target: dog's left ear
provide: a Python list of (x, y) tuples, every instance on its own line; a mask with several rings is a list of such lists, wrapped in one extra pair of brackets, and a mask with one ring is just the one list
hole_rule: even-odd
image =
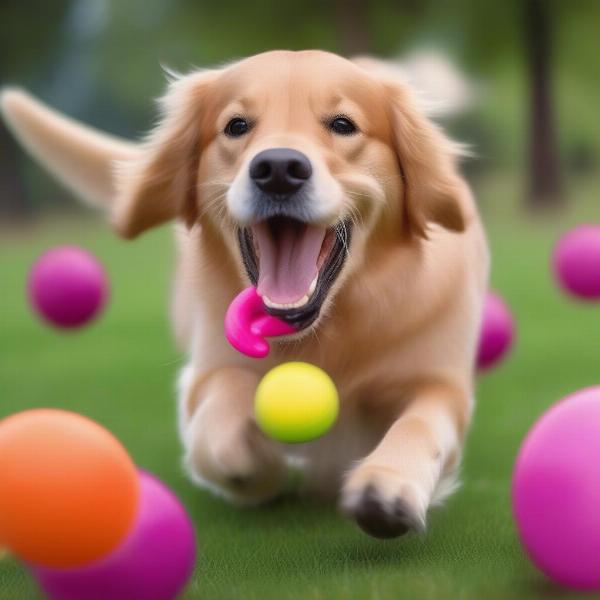
[(451, 231), (462, 232), (466, 228), (467, 220), (463, 198), (468, 192), (466, 184), (458, 172), (456, 164), (460, 148), (446, 137), (438, 126), (433, 123), (417, 105), (407, 88), (397, 82), (389, 81), (384, 83), (388, 98), (394, 148), (396, 152), (404, 186), (403, 214), (405, 227), (412, 233), (423, 237), (427, 237), (427, 222), (434, 222)]
[(123, 237), (132, 238), (152, 227), (177, 217), (183, 219), (189, 227), (197, 220), (197, 185), (196, 180), (202, 143), (202, 134), (211, 83), (217, 78), (219, 71), (203, 71), (186, 76), (171, 83), (166, 94), (160, 101), (162, 115), (158, 124), (141, 146), (138, 156), (132, 160), (124, 161), (117, 165), (118, 173), (117, 180), (118, 184), (117, 195), (113, 204), (112, 219), (113, 226)]

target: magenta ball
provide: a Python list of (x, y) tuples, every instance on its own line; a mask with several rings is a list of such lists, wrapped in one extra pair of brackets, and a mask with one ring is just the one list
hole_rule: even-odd
[(575, 393), (549, 409), (537, 422), (527, 436), (519, 452), (514, 472), (512, 492), (513, 508), (522, 544), (535, 565), (556, 582), (568, 587), (584, 590), (600, 590), (600, 387), (593, 387)]
[(581, 299), (588, 300), (600, 300), (600, 226), (590, 225), (581, 225), (571, 230), (561, 237), (555, 247), (553, 255), (553, 269), (557, 280), (562, 288), (567, 292)]
[(515, 325), (511, 312), (502, 298), (496, 293), (488, 292), (484, 303), (477, 358), (477, 365), (480, 370), (485, 370), (495, 365), (503, 359), (512, 345), (515, 335)]
[(192, 524), (185, 510), (174, 494), (160, 481), (147, 473), (141, 472), (141, 494), (140, 509), (132, 531), (120, 547), (108, 557), (89, 566), (72, 570), (62, 570), (34, 567), (32, 571), (46, 594), (53, 600), (172, 600), (182, 591), (193, 571), (196, 556), (195, 537)]
[(106, 273), (97, 259), (88, 252), (75, 246), (60, 246), (47, 251), (38, 258), (30, 271), (28, 283), (28, 293), (31, 305), (45, 320), (60, 328), (75, 328), (83, 326), (99, 314), (107, 299), (109, 287)]

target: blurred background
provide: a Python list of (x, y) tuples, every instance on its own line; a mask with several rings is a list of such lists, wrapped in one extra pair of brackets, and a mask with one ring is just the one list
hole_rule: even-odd
[[(456, 65), (471, 82), (477, 92), (477, 103), (459, 118), (447, 124), (456, 137), (471, 144), (478, 157), (464, 166), (477, 182), (483, 177), (504, 176), (507, 193), (502, 205), (538, 207), (562, 206), (578, 201), (577, 186), (590, 177), (597, 177), (600, 161), (600, 78), (598, 74), (600, 3), (593, 0), (507, 0), (503, 2), (412, 0), (277, 0), (236, 1), (232, 0), (27, 0), (2, 0), (0, 7), (0, 84), (21, 84), (53, 106), (77, 118), (117, 134), (137, 138), (150, 128), (154, 114), (153, 101), (166, 85), (161, 65), (180, 71), (215, 64), (274, 48), (321, 48), (348, 55), (368, 53), (390, 58), (401, 58), (417, 51), (438, 52)], [(27, 221), (47, 211), (77, 211), (78, 207), (28, 160), (3, 129), (0, 133), (0, 217)]]
[[(348, 55), (367, 53), (391, 59), (408, 59), (418, 73), (421, 59), (458, 70), (470, 105), (442, 123), (454, 137), (470, 145), (475, 156), (462, 165), (480, 203), (493, 251), (492, 286), (504, 296), (516, 317), (517, 340), (505, 363), (478, 379), (478, 405), (465, 454), (462, 488), (442, 511), (433, 511), (426, 542), (416, 537), (383, 543), (367, 538), (330, 508), (292, 500), (252, 511), (240, 511), (194, 486), (182, 472), (174, 406), (174, 378), (185, 360), (172, 345), (166, 308), (173, 259), (169, 227), (160, 228), (127, 245), (115, 237), (103, 221), (69, 196), (24, 153), (0, 123), (0, 417), (38, 405), (72, 409), (98, 420), (121, 439), (138, 464), (162, 477), (185, 502), (197, 526), (201, 549), (197, 573), (185, 598), (263, 600), (293, 598), (456, 598), (467, 599), (571, 598), (544, 581), (521, 553), (511, 515), (509, 493), (514, 457), (527, 430), (548, 406), (581, 387), (600, 384), (597, 337), (600, 307), (579, 302), (560, 293), (548, 267), (553, 246), (561, 232), (583, 221), (600, 222), (600, 74), (600, 2), (596, 0), (450, 0), (0, 0), (0, 85), (21, 85), (50, 105), (75, 118), (118, 135), (139, 138), (152, 126), (156, 115), (154, 101), (167, 84), (162, 65), (178, 71), (217, 64), (272, 48), (321, 48)], [(74, 334), (60, 334), (35, 318), (25, 300), (26, 275), (36, 257), (50, 246), (79, 243), (100, 258), (109, 273), (112, 289), (110, 307), (94, 325)], [(0, 598), (39, 598), (32, 581), (15, 561), (0, 562)], [(440, 76), (441, 96), (457, 89)]]

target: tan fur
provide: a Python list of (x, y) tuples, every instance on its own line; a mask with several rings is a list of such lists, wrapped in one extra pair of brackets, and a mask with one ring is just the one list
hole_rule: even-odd
[[(111, 153), (104, 141), (90, 137), (84, 153), (77, 147), (82, 138), (20, 92), (9, 92), (2, 97), (5, 118), (37, 158), (81, 194), (83, 177), (94, 189), (95, 200), (111, 205), (116, 229), (128, 238), (175, 216), (187, 226), (177, 225), (178, 264), (172, 315), (178, 339), (191, 358), (180, 379), (179, 420), (187, 467), (194, 479), (242, 504), (270, 500), (286, 487), (288, 462), (304, 465), (304, 491), (339, 498), (343, 509), (376, 536), (378, 518), (393, 536), (401, 531), (403, 518), (415, 529), (424, 528), (427, 509), (457, 469), (473, 403), (473, 366), (481, 307), (488, 276), (488, 248), (471, 194), (455, 165), (459, 150), (425, 115), (407, 87), (384, 69), (369, 69), (325, 52), (267, 52), (218, 70), (195, 73), (174, 81), (163, 102), (163, 119), (155, 131), (128, 158), (118, 145)], [(223, 336), (224, 312), (233, 298), (247, 283), (235, 237), (235, 225), (244, 221), (247, 162), (260, 150), (283, 145), (303, 151), (314, 165), (320, 223), (328, 226), (347, 216), (356, 223), (349, 258), (314, 327), (297, 339), (274, 341), (270, 358), (258, 361), (242, 356), (230, 347)], [(275, 365), (290, 360), (307, 360), (325, 369), (334, 379), (341, 393), (341, 416), (332, 431), (313, 443), (288, 448), (265, 438), (257, 429), (252, 410), (254, 389), (262, 374)], [(334, 138), (323, 126), (322, 118), (341, 112), (351, 115), (361, 129), (360, 135)], [(242, 139), (228, 139), (221, 133), (229, 117), (241, 113), (256, 121), (253, 131)], [(120, 163), (116, 180), (109, 179), (105, 165), (109, 155)], [(53, 163), (52, 153), (65, 157), (59, 168)], [(55, 127), (35, 127), (47, 117)], [(69, 174), (69, 160), (83, 175)]]

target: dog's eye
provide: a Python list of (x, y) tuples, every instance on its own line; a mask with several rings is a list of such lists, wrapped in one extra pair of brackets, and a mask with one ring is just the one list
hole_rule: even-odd
[(352, 120), (347, 117), (343, 116), (336, 116), (328, 122), (328, 128), (335, 133), (339, 135), (351, 135), (357, 132), (358, 128)]
[(246, 134), (250, 130), (250, 126), (249, 122), (245, 119), (240, 117), (235, 117), (230, 120), (227, 124), (224, 130), (225, 135), (229, 137), (240, 137)]

